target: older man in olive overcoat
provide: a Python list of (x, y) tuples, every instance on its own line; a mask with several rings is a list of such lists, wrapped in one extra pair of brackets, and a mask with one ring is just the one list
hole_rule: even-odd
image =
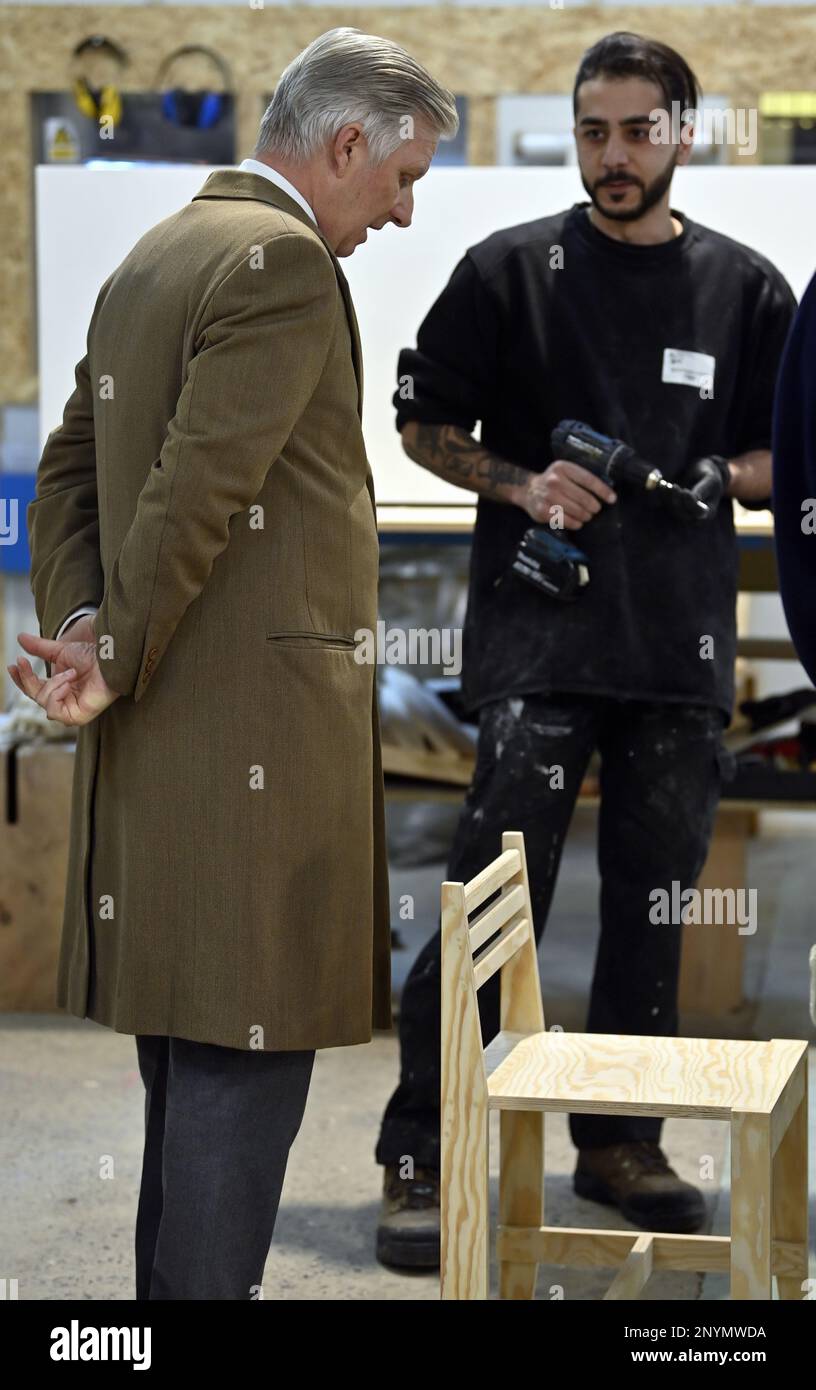
[[(339, 261), (381, 226), (410, 224), (413, 183), (427, 171), (439, 137), (455, 131), (454, 100), (403, 50), (385, 40), (342, 28), (320, 37), (286, 69), (264, 118), (254, 159), (212, 174), (190, 203), (145, 234), (101, 289), (62, 424), (47, 440), (29, 513), (32, 577), (41, 637), (22, 635), (24, 649), (49, 663), (45, 682), (22, 657), (11, 675), (54, 718), (78, 728), (66, 900), (57, 1002), (72, 1013), (136, 1036), (147, 1095), (145, 1156), (136, 1240), (137, 1298), (252, 1298), (259, 1289), (290, 1145), (300, 1123), (316, 1049), (361, 1043), (391, 1024), (389, 911), (375, 667), (360, 658), (356, 633), (377, 628), (378, 536), (372, 479), (361, 431), (362, 359), (355, 315)], [(414, 112), (414, 126), (397, 129), (403, 113)]]

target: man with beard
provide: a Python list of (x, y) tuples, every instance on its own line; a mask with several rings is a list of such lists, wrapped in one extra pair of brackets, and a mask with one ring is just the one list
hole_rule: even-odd
[[(785, 280), (763, 256), (673, 210), (669, 200), (673, 171), (691, 158), (690, 128), (665, 117), (697, 108), (698, 82), (683, 57), (663, 44), (626, 32), (599, 40), (582, 58), (574, 88), (575, 138), (588, 203), (496, 233), (467, 251), (419, 329), (417, 349), (401, 352), (395, 407), (405, 449), (419, 465), (479, 495), (464, 637), (463, 702), (479, 720), (478, 757), (448, 865), (447, 879), (466, 882), (500, 852), (503, 829), (524, 831), (537, 935), (547, 919), (565, 834), (590, 756), (597, 748), (602, 757), (599, 850), (601, 930), (586, 1027), (588, 1032), (675, 1035), (682, 923), (655, 921), (655, 890), (693, 887), (705, 861), (721, 786), (721, 735), (733, 705), (737, 560), (731, 497), (754, 507), (767, 505), (771, 484), (771, 418), (775, 373), (796, 304)], [(419, 955), (404, 989), (400, 1015), (401, 1079), (384, 1115), (376, 1156), (386, 1169), (377, 1256), (388, 1265), (433, 1267), (438, 1261), (440, 943), (438, 932)], [(693, 1232), (706, 1218), (702, 1194), (674, 1172), (661, 1148), (658, 1117), (574, 1115), (569, 1126), (578, 1154), (573, 1187), (582, 1197), (615, 1206), (634, 1224), (661, 1231)], [(551, 431), (566, 418), (628, 443), (673, 482), (706, 492), (711, 519), (694, 525), (550, 452)], [(532, 524), (562, 527), (588, 557), (590, 584), (573, 604), (547, 598), (509, 572), (520, 539)], [(498, 1031), (498, 975), (479, 994), (484, 1041)]]

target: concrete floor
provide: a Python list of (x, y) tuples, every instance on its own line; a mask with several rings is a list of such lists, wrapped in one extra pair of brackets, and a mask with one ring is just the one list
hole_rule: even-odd
[[(20, 1299), (128, 1299), (133, 1297), (132, 1241), (141, 1162), (143, 1093), (132, 1037), (59, 1015), (7, 1015), (0, 1017), (0, 1082), (3, 1122), (0, 1132), (0, 1277), (16, 1280)], [(382, 1173), (372, 1160), (382, 1111), (397, 1079), (398, 1054), (395, 1036), (378, 1034), (370, 1045), (319, 1052), (304, 1124), (293, 1149), (274, 1241), (264, 1276), (265, 1297), (282, 1299), (437, 1300), (437, 1275), (404, 1275), (381, 1268), (372, 1255)], [(760, 930), (747, 940), (746, 987), (749, 1004), (727, 1020), (683, 1019), (685, 1033), (814, 1038), (807, 1010), (807, 952), (816, 934), (811, 919), (814, 837), (770, 831), (752, 843), (748, 880), (759, 892)], [(556, 898), (540, 955), (547, 1019), (569, 1029), (581, 1028), (595, 941), (597, 889), (592, 819), (581, 814), (568, 843)], [(662, 1141), (677, 1171), (705, 1191), (714, 1235), (728, 1232), (728, 1133), (723, 1123), (669, 1120)], [(574, 1155), (564, 1115), (547, 1121), (547, 1221), (555, 1225), (625, 1226), (618, 1212), (575, 1197), (570, 1186)], [(414, 921), (398, 923), (404, 947), (393, 954), (396, 997), (417, 949), (434, 928), (444, 864), (392, 870), (392, 901), (409, 892), (416, 903)], [(536, 1298), (598, 1299), (609, 1281), (609, 1273), (540, 1268)], [(727, 1298), (726, 1277), (663, 1273), (650, 1280), (646, 1296), (650, 1301)], [(812, 1145), (810, 1192), (816, 1197), (816, 1145)], [(701, 1163), (709, 1163), (711, 1176), (701, 1181)], [(811, 1087), (816, 1069), (811, 1049)]]

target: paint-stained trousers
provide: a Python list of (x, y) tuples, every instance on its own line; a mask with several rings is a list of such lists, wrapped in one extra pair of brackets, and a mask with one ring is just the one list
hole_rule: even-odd
[[(465, 883), (501, 852), (502, 830), (523, 831), (537, 941), (547, 920), (566, 833), (591, 754), (597, 748), (602, 756), (597, 856), (601, 876), (600, 933), (586, 1025), (587, 1032), (674, 1036), (678, 1020), (677, 996), (682, 926), (655, 922), (655, 889), (693, 888), (705, 862), (727, 759), (722, 751), (723, 714), (711, 707), (572, 694), (556, 696), (534, 695), (491, 702), (480, 710), (477, 763), (456, 832), (446, 878)], [(440, 1016), (440, 935), (438, 930), (417, 957), (403, 990), (400, 1013), (401, 1077), (384, 1115), (375, 1156), (380, 1164), (400, 1163), (406, 1156), (431, 1169), (439, 1166)], [(634, 1139), (660, 1140), (660, 1118), (574, 1115), (570, 1115), (570, 1134), (577, 1148), (600, 1147)], [(496, 974), (478, 993), (484, 1043), (499, 1029), (499, 978)]]

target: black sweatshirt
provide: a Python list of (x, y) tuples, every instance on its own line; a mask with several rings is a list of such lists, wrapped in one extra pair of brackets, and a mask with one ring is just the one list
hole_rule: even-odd
[[(674, 482), (698, 457), (770, 447), (773, 391), (782, 348), (796, 307), (792, 292), (781, 274), (760, 254), (675, 212), (683, 234), (662, 244), (642, 246), (615, 241), (591, 225), (584, 203), (565, 212), (500, 231), (467, 251), (419, 329), (417, 347), (400, 352), (397, 429), (410, 420), (457, 425), (470, 432), (479, 420), (485, 447), (527, 469), (542, 471), (551, 462), (550, 433), (560, 419), (575, 419), (631, 445)], [(492, 699), (535, 692), (580, 692), (718, 706), (729, 716), (732, 708), (736, 633), (737, 550), (730, 499), (724, 499), (713, 522), (693, 527), (656, 508), (653, 501), (618, 489), (618, 499), (578, 530), (559, 533), (589, 556), (590, 585), (573, 605), (546, 598), (514, 575), (504, 580), (524, 531), (534, 523), (521, 508), (479, 497), (463, 645), (462, 694), (470, 713)]]

